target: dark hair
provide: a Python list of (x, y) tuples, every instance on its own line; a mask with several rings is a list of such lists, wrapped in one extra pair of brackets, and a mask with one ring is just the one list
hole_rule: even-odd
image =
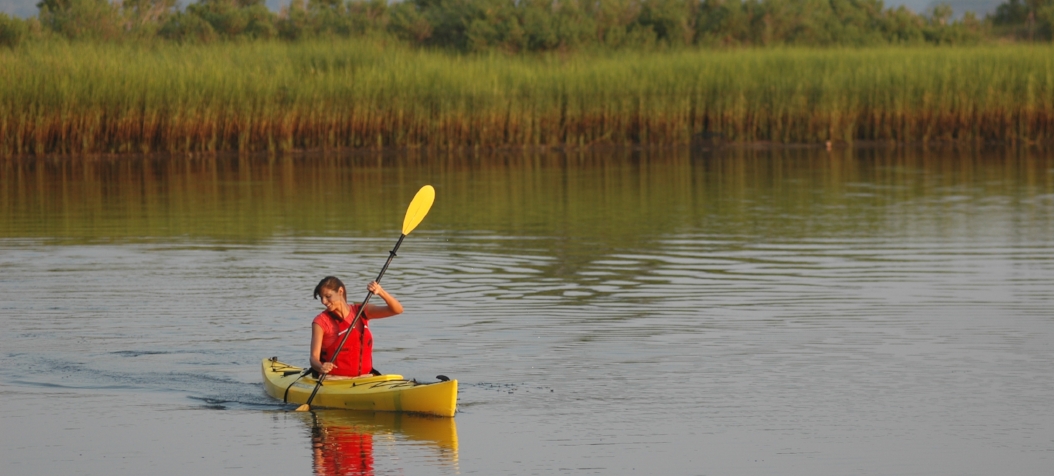
[(334, 291), (339, 291), (339, 289), (345, 287), (343, 282), (339, 278), (332, 276), (327, 276), (320, 281), (314, 290), (314, 298), (318, 299), (323, 289), (330, 289)]

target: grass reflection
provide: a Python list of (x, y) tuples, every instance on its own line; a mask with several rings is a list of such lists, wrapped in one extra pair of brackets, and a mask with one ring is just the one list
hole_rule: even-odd
[[(598, 252), (619, 248), (638, 248), (659, 239), (684, 234), (775, 237), (864, 236), (903, 225), (917, 213), (906, 213), (905, 206), (927, 204), (938, 221), (942, 209), (955, 206), (955, 197), (1006, 197), (1024, 214), (1032, 197), (1054, 194), (1051, 157), (1023, 150), (935, 150), (888, 148), (825, 151), (814, 149), (737, 149), (702, 150), (672, 149), (591, 149), (568, 152), (505, 152), (485, 157), (481, 154), (300, 155), (296, 156), (171, 159), (165, 157), (7, 160), (0, 162), (0, 237), (72, 240), (181, 240), (187, 238), (247, 243), (279, 236), (362, 237), (396, 234), (406, 205), (420, 184), (435, 184), (438, 199), (421, 233), (492, 236), (499, 247), (502, 239), (526, 240), (522, 248), (544, 248), (561, 257), (583, 248)], [(562, 260), (553, 266), (579, 266)]]

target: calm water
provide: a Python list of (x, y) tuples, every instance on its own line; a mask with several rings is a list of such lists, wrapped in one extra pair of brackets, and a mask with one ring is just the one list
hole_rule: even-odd
[[(1041, 475), (1054, 465), (1054, 154), (1028, 150), (729, 150), (716, 152), (669, 150), (443, 156), (411, 154), (258, 158), (145, 158), (0, 161), (0, 461), (3, 474), (645, 474), (854, 474)], [(298, 365), (306, 361), (310, 320), (321, 308), (310, 292), (322, 275), (337, 274), (360, 296), (397, 239), (405, 208), (417, 188), (428, 182), (438, 190), (434, 208), (404, 244), (383, 282), (407, 306), (406, 314), (373, 324), (378, 369), (426, 380), (443, 373), (461, 381), (458, 416), (452, 420), (339, 412), (295, 413), (263, 394), (258, 361), (271, 355)]]

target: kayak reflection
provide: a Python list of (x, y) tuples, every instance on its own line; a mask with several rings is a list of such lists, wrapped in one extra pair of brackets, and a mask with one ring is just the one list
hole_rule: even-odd
[(312, 444), (314, 471), (317, 476), (348, 475), (374, 475), (374, 440), (389, 448), (398, 448), (406, 445), (426, 448), (436, 456), (432, 460), (442, 466), (456, 468), (458, 461), (458, 448), (456, 426), (453, 418), (440, 418), (393, 412), (354, 412), (342, 410), (318, 410), (301, 414), (310, 428)]

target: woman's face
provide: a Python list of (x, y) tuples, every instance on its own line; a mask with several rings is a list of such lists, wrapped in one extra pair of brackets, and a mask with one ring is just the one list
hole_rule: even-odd
[(328, 288), (323, 288), (320, 293), (320, 299), (322, 304), (326, 307), (327, 311), (334, 312), (342, 311), (344, 306), (346, 306), (346, 300), (344, 296), (344, 289), (340, 288), (336, 290)]

